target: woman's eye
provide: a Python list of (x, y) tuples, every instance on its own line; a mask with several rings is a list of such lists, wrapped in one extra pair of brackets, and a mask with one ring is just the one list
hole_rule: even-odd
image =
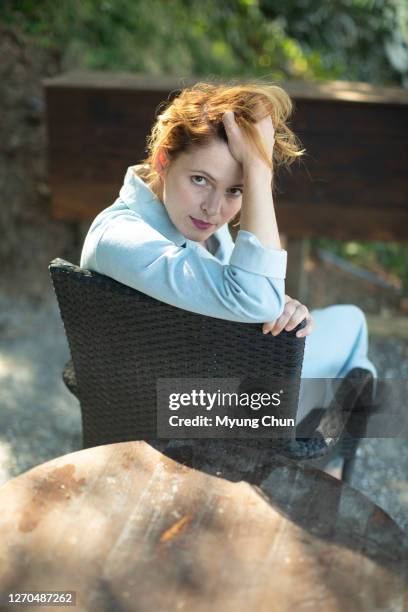
[(198, 175), (193, 175), (191, 178), (194, 183), (200, 185), (204, 185), (204, 183), (196, 182), (196, 179), (200, 180), (201, 178), (204, 181), (206, 181), (206, 178), (202, 176)]
[[(207, 178), (203, 176), (199, 175), (192, 175), (191, 178), (192, 182), (197, 185), (202, 186), (206, 185), (207, 183)], [(243, 190), (239, 188), (233, 188), (229, 191), (232, 192), (236, 192), (231, 194), (235, 197), (237, 197), (243, 194)]]

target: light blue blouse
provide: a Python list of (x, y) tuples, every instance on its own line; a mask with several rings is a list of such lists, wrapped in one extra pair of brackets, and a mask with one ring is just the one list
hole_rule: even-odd
[(263, 246), (256, 236), (249, 231), (239, 230), (234, 244), (227, 224), (217, 230), (207, 242), (208, 251), (198, 243), (185, 238), (172, 223), (164, 206), (144, 181), (129, 166), (117, 201), (97, 215), (92, 223), (85, 239), (80, 260), (81, 267), (99, 272), (168, 304), (193, 312), (222, 319), (251, 323), (262, 323), (275, 320), (282, 314), (285, 302), (285, 280), (287, 261), (287, 251)]

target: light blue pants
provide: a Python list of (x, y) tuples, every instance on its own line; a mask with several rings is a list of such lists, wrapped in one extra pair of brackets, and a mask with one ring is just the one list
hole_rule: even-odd
[[(368, 348), (368, 335), (366, 319), (362, 310), (354, 305), (335, 305), (327, 307), (310, 311), (314, 321), (314, 328), (310, 335), (306, 337), (297, 422), (301, 420), (315, 407), (327, 407), (333, 395), (332, 385), (323, 379), (336, 378), (343, 378), (354, 366), (369, 370), (377, 379), (377, 369), (367, 356)], [(322, 381), (308, 381), (303, 379), (317, 379)]]

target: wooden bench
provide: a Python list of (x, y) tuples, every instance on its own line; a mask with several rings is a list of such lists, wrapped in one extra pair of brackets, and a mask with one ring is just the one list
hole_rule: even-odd
[[(302, 263), (307, 255), (309, 238), (322, 236), (345, 240), (376, 240), (408, 242), (408, 174), (406, 170), (406, 138), (408, 123), (408, 91), (400, 88), (379, 88), (368, 84), (337, 81), (320, 83), (288, 82), (280, 83), (296, 103), (291, 126), (308, 152), (303, 161), (277, 174), (278, 191), (275, 200), (280, 231), (287, 237), (286, 247), (290, 252), (287, 286), (292, 288), (292, 295), (302, 295)], [(47, 109), (47, 125), (49, 144), (49, 177), (52, 195), (52, 215), (57, 219), (88, 222), (116, 199), (127, 167), (140, 161), (145, 155), (146, 139), (160, 103), (175, 96), (179, 90), (205, 78), (186, 78), (145, 76), (140, 74), (75, 71), (44, 80)]]

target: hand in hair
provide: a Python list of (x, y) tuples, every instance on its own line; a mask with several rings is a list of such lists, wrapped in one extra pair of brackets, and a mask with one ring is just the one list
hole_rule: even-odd
[[(223, 116), (223, 122), (228, 139), (228, 146), (233, 157), (246, 168), (253, 165), (257, 165), (261, 162), (265, 163), (260, 156), (254, 145), (237, 122), (233, 111), (226, 111)], [(272, 116), (268, 115), (256, 123), (255, 126), (268, 157), (272, 162), (272, 156), (275, 139), (275, 133), (271, 117)]]
[(293, 299), (289, 296), (285, 294), (285, 307), (281, 316), (274, 321), (263, 324), (263, 333), (265, 334), (271, 332), (274, 336), (279, 334), (284, 328), (287, 332), (293, 330), (299, 323), (305, 319), (307, 322), (305, 327), (297, 332), (295, 336), (302, 337), (309, 335), (312, 332), (314, 323), (311, 315), (307, 307), (303, 305), (297, 300)]

